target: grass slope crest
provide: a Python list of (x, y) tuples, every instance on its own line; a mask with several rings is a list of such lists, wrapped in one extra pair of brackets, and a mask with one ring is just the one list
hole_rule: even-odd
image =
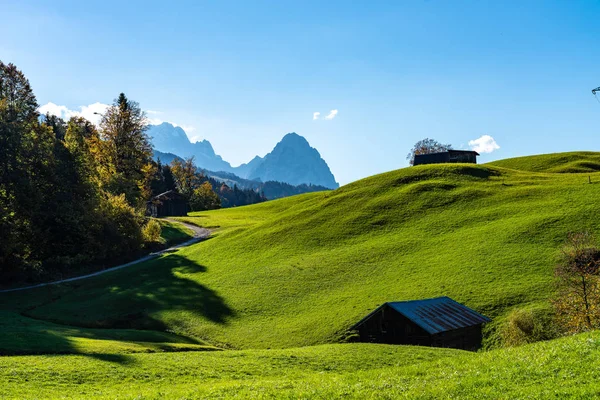
[[(89, 329), (145, 329), (168, 332), (222, 348), (283, 348), (337, 342), (343, 339), (348, 328), (383, 302), (425, 298), (446, 295), (495, 319), (488, 329), (486, 346), (497, 344), (494, 332), (511, 310), (545, 304), (553, 290), (552, 271), (560, 246), (569, 230), (598, 230), (600, 223), (594, 218), (600, 207), (597, 184), (588, 185), (588, 175), (524, 171), (515, 168), (533, 164), (513, 161), (481, 165), (428, 165), (403, 169), (366, 178), (331, 192), (313, 193), (246, 207), (193, 214), (183, 220), (216, 230), (212, 239), (130, 268), (62, 287), (0, 297), (0, 308), (14, 312), (24, 312), (26, 316)], [(538, 157), (555, 160), (563, 156), (552, 155)], [(600, 174), (592, 174), (592, 180), (600, 179)]]

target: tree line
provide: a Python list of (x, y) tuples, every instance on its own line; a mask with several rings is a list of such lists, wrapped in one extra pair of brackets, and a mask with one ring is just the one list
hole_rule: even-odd
[(167, 187), (173, 187), (189, 195), (190, 201), (196, 209), (217, 208), (221, 203), (212, 188), (202, 184), (187, 186), (185, 173), (178, 164), (167, 168), (152, 161), (152, 148), (146, 132), (148, 120), (139, 105), (121, 93), (101, 117), (98, 127), (81, 117), (72, 117), (67, 121), (52, 115), (40, 116), (37, 100), (25, 75), (12, 64), (0, 62), (0, 285), (20, 281), (56, 278), (84, 264), (103, 265), (136, 256), (147, 243), (157, 239), (156, 221), (149, 230), (150, 220), (145, 217), (146, 203), (153, 195)]
[(170, 164), (163, 164), (159, 158), (156, 163), (156, 174), (151, 183), (153, 196), (172, 190), (176, 191), (185, 197), (191, 211), (199, 211), (230, 207), (234, 207), (258, 203), (268, 200), (263, 193), (252, 189), (240, 189), (235, 183), (233, 188), (205, 174), (203, 170), (197, 168), (194, 163), (194, 157), (183, 160), (178, 158), (173, 159)]

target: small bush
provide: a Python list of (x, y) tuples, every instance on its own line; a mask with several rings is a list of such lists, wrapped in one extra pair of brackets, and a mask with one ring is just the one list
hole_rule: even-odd
[(147, 224), (143, 228), (142, 232), (144, 239), (144, 241), (148, 243), (157, 243), (161, 241), (161, 227), (159, 222), (153, 219), (150, 219)]
[(124, 195), (115, 196), (107, 194), (100, 207), (101, 219), (101, 229), (100, 242), (104, 257), (108, 259), (132, 255), (142, 247), (143, 241), (143, 237), (141, 227), (143, 220), (128, 203)]
[(559, 331), (557, 328), (554, 314), (549, 306), (539, 306), (530, 308), (513, 310), (508, 316), (505, 323), (500, 329), (500, 333), (502, 340), (504, 346), (516, 346), (534, 342), (553, 339), (559, 336)]

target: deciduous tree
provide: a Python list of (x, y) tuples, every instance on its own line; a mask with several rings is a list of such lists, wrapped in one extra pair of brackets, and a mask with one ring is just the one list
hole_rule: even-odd
[(559, 322), (568, 333), (575, 333), (600, 328), (600, 251), (593, 236), (589, 232), (570, 233), (562, 251), (562, 259), (555, 269), (555, 274), (558, 286), (558, 294), (554, 301)]
[(190, 200), (190, 205), (193, 211), (201, 211), (208, 210), (217, 209), (221, 207), (221, 201), (219, 197), (213, 190), (211, 183), (206, 180), (204, 183), (194, 190), (192, 196)]
[(149, 170), (148, 164), (151, 164), (152, 149), (149, 139), (146, 134), (147, 122), (146, 116), (137, 103), (129, 100), (122, 92), (115, 101), (103, 115), (100, 124), (100, 134), (103, 141), (103, 152), (105, 159), (105, 170), (103, 176), (106, 188), (114, 195), (125, 194), (126, 198), (131, 205), (137, 207), (142, 207), (145, 200), (144, 195), (150, 192), (144, 188), (149, 181), (147, 177)]
[(414, 165), (414, 161), (415, 155), (426, 154), (430, 154), (434, 153), (443, 152), (452, 149), (452, 145), (448, 144), (443, 144), (433, 139), (427, 138), (421, 140), (416, 143), (406, 157), (409, 161), (410, 165)]

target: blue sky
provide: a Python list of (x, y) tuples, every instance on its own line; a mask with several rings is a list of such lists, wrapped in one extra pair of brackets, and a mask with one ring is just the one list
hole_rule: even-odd
[[(235, 165), (269, 152), (285, 133), (296, 131), (318, 149), (341, 184), (408, 165), (405, 156), (415, 141), (427, 137), (468, 149), (469, 142), (489, 134), (500, 148), (479, 157), (482, 162), (514, 156), (574, 150), (600, 150), (597, 138), (600, 119), (600, 105), (589, 91), (600, 84), (600, 1), (508, 1), (276, 1), (178, 1), (168, 2), (100, 1), (0, 1), (0, 61), (14, 63), (29, 77), (41, 106), (49, 102), (74, 110), (97, 102), (109, 103), (122, 91), (152, 113), (149, 117), (180, 124), (193, 139), (209, 139), (218, 154)], [(333, 110), (339, 110), (333, 120), (323, 118)], [(321, 112), (320, 119), (313, 120), (314, 112)]]

